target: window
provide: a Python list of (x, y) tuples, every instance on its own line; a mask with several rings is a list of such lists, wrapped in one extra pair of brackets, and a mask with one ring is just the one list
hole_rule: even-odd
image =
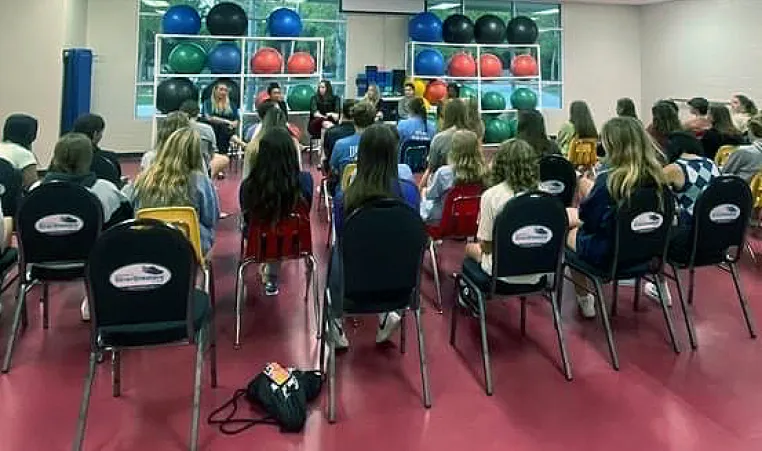
[[(266, 20), (271, 11), (281, 7), (288, 7), (299, 12), (304, 26), (302, 37), (324, 37), (324, 53), (323, 76), (332, 82), (335, 93), (343, 97), (345, 82), (346, 20), (339, 10), (339, 0), (231, 0), (242, 6), (246, 11), (249, 18), (249, 36), (266, 36)], [(139, 4), (138, 47), (138, 63), (136, 79), (135, 117), (140, 118), (151, 118), (155, 111), (153, 103), (154, 73), (154, 47), (156, 34), (161, 32), (161, 18), (167, 8), (179, 4), (187, 4), (197, 9), (203, 18), (214, 5), (224, 0), (138, 0)], [(261, 79), (248, 79), (244, 91), (244, 108), (248, 110), (252, 109), (257, 92), (265, 88), (262, 86), (271, 80)], [(173, 44), (168, 41), (162, 49), (162, 57), (166, 58)], [(209, 49), (216, 43), (213, 39), (198, 42)], [(309, 50), (303, 42), (294, 46), (294, 51)], [(286, 87), (290, 84), (284, 80), (277, 80)], [(202, 35), (207, 33), (202, 21)], [(292, 84), (308, 82), (303, 79)], [(317, 79), (308, 81), (317, 85)], [(212, 79), (205, 79), (204, 83), (210, 83)], [(314, 56), (314, 43), (311, 52)], [(246, 49), (248, 55), (252, 49)]]
[[(542, 108), (562, 108), (562, 44), (563, 30), (561, 22), (561, 6), (557, 3), (542, 3), (499, 0), (428, 0), (427, 9), (444, 20), (452, 14), (462, 13), (475, 21), (484, 14), (493, 14), (507, 21), (516, 16), (527, 16), (533, 19), (539, 28), (540, 64), (542, 79)], [(504, 66), (508, 68), (511, 56), (509, 52), (503, 55)], [(446, 58), (455, 50), (441, 49)], [(493, 84), (505, 85), (505, 82), (494, 82)], [(502, 86), (509, 92), (510, 86)]]

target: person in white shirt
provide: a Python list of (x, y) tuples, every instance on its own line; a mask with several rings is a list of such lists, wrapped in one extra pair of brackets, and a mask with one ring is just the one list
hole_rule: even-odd
[(22, 172), (22, 187), (27, 188), (38, 180), (37, 167), (38, 163), (36, 158), (31, 149), (32, 143), (36, 140), (38, 127), (38, 123), (36, 119), (30, 116), (23, 114), (13, 114), (6, 119), (3, 131), (3, 140), (0, 144), (0, 158), (10, 162), (13, 167)]

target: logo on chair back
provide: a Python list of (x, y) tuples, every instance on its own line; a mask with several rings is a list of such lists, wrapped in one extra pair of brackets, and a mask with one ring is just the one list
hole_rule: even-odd
[(558, 180), (547, 180), (539, 183), (539, 189), (542, 191), (552, 195), (557, 195), (563, 193), (565, 189), (565, 185), (562, 181)]
[(172, 274), (167, 268), (159, 265), (147, 263), (140, 263), (138, 264), (132, 264), (121, 267), (112, 272), (109, 278), (109, 282), (116, 288), (128, 291), (133, 291), (152, 290), (160, 287), (166, 284), (171, 280)]
[(531, 225), (520, 228), (513, 233), (511, 239), (514, 244), (519, 247), (526, 248), (539, 247), (545, 245), (552, 239), (553, 235), (552, 231), (547, 227), (540, 225)]
[(740, 217), (741, 211), (737, 205), (733, 204), (722, 204), (715, 207), (710, 211), (709, 216), (710, 220), (714, 223), (720, 224), (724, 224), (736, 221)]
[(631, 223), (631, 231), (638, 233), (649, 233), (659, 228), (663, 223), (663, 217), (661, 214), (654, 212), (646, 212), (640, 214), (633, 219)]
[(73, 234), (83, 229), (84, 223), (82, 219), (76, 216), (68, 214), (53, 214), (41, 218), (35, 222), (35, 229), (40, 233), (47, 235), (52, 235), (57, 236)]

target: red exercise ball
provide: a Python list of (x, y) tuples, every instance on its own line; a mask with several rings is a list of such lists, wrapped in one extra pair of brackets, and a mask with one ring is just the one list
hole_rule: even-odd
[(251, 57), (250, 64), (252, 73), (257, 74), (275, 74), (281, 72), (283, 64), (283, 58), (277, 50), (269, 47), (262, 47)]
[(255, 107), (256, 107), (270, 98), (269, 95), (266, 90), (265, 91), (261, 91), (256, 95), (255, 102)]
[(463, 52), (458, 52), (452, 56), (449, 65), (449, 75), (455, 77), (472, 77), (476, 76), (477, 68), (475, 59), (470, 54)]
[(289, 57), (287, 64), (287, 72), (293, 74), (310, 74), (315, 71), (316, 65), (314, 58), (308, 52), (296, 52)]
[(442, 101), (447, 95), (447, 85), (444, 81), (440, 80), (432, 80), (427, 86), (424, 94), (424, 98), (432, 104), (436, 104)]
[(511, 73), (517, 77), (523, 77), (538, 76), (538, 63), (532, 55), (525, 54), (514, 57), (511, 63)]
[(480, 57), (480, 61), (481, 77), (501, 77), (503, 72), (503, 67), (502, 62), (499, 57), (493, 54), (485, 53)]

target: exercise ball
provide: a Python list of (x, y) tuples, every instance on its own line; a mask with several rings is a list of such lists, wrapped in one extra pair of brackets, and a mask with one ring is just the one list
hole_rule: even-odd
[(444, 81), (440, 80), (432, 80), (427, 86), (424, 94), (424, 98), (432, 104), (436, 104), (442, 101), (447, 95), (447, 85)]
[(464, 15), (460, 14), (453, 14), (446, 19), (443, 23), (443, 30), (442, 34), (445, 42), (450, 43), (466, 44), (472, 42), (474, 38), (474, 24), (471, 19)]
[(316, 66), (314, 58), (307, 52), (296, 52), (290, 56), (287, 62), (287, 72), (293, 74), (310, 74), (315, 72)]
[(505, 110), (507, 105), (506, 100), (503, 95), (498, 92), (490, 91), (482, 94), (481, 102), (481, 106), (482, 110), (499, 111)]
[(449, 64), (449, 75), (455, 77), (472, 77), (476, 76), (477, 68), (475, 59), (470, 54), (463, 52), (458, 52), (453, 55)]
[(274, 74), (282, 72), (283, 58), (277, 50), (269, 47), (263, 47), (258, 50), (255, 53), (251, 58), (250, 63), (251, 72), (255, 74)]
[(164, 14), (162, 18), (162, 32), (166, 34), (196, 35), (199, 34), (201, 27), (201, 18), (199, 14), (193, 7), (186, 5), (176, 5), (168, 9)]
[(309, 111), (311, 100), (315, 93), (314, 88), (309, 85), (296, 85), (288, 89), (286, 101), (290, 111)]
[(224, 84), (228, 87), (229, 91), (229, 98), (232, 104), (237, 108), (240, 106), (240, 91), (238, 83), (230, 79), (226, 78), (220, 78), (211, 83), (204, 88), (201, 93), (201, 101), (203, 102), (207, 100), (211, 97), (214, 87), (219, 84)]
[(503, 74), (503, 66), (502, 61), (498, 57), (493, 54), (487, 53), (481, 55), (479, 63), (481, 72), (481, 77), (501, 77)]
[(523, 16), (517, 16), (509, 21), (507, 25), (507, 41), (511, 44), (528, 45), (533, 44), (537, 41), (539, 33), (537, 25), (531, 18)]
[(267, 28), (270, 36), (277, 37), (299, 37), (302, 31), (303, 27), (301, 19), (297, 12), (288, 8), (280, 8), (273, 11), (269, 16), (267, 20)]
[(415, 73), (424, 76), (441, 76), (445, 74), (445, 63), (443, 55), (440, 51), (433, 49), (426, 49), (419, 51), (415, 58), (414, 65)]
[(156, 95), (156, 107), (163, 115), (178, 110), (183, 102), (187, 100), (198, 100), (198, 90), (191, 80), (184, 78), (171, 78), (163, 81), (158, 85)]
[(511, 73), (517, 77), (529, 77), (538, 75), (538, 63), (532, 55), (525, 54), (514, 57), (511, 63)]
[(204, 68), (207, 57), (206, 52), (202, 46), (195, 43), (185, 42), (181, 42), (173, 48), (169, 55), (168, 60), (170, 68), (174, 73), (181, 74), (199, 74)]
[(434, 14), (430, 12), (423, 12), (416, 15), (409, 21), (408, 28), (409, 37), (411, 41), (426, 42), (441, 42), (443, 39), (442, 35), (443, 25), (441, 20)]
[(469, 86), (461, 86), (460, 89), (460, 98), (476, 99), (477, 97), (477, 90)]
[(262, 103), (269, 99), (269, 95), (266, 90), (265, 90), (258, 92), (255, 98), (255, 107), (257, 107)]
[(501, 143), (513, 137), (514, 133), (513, 128), (509, 121), (495, 118), (485, 120), (485, 134), (484, 139), (486, 143), (492, 144)]
[(207, 15), (206, 20), (207, 29), (211, 35), (220, 36), (243, 36), (247, 34), (248, 26), (248, 19), (246, 13), (242, 7), (237, 4), (229, 2), (218, 3), (218, 4), (211, 9)]
[(476, 42), (483, 44), (498, 44), (503, 43), (506, 39), (507, 28), (505, 22), (497, 16), (491, 14), (487, 14), (480, 17), (475, 24), (475, 31), (474, 33)]
[(242, 56), (239, 48), (236, 44), (230, 43), (219, 43), (209, 53), (207, 59), (207, 64), (211, 72), (215, 74), (238, 74), (241, 70), (241, 60)]
[(519, 110), (527, 110), (536, 109), (538, 101), (537, 96), (534, 91), (530, 89), (522, 87), (521, 88), (515, 89), (512, 94), (510, 99), (512, 108)]

